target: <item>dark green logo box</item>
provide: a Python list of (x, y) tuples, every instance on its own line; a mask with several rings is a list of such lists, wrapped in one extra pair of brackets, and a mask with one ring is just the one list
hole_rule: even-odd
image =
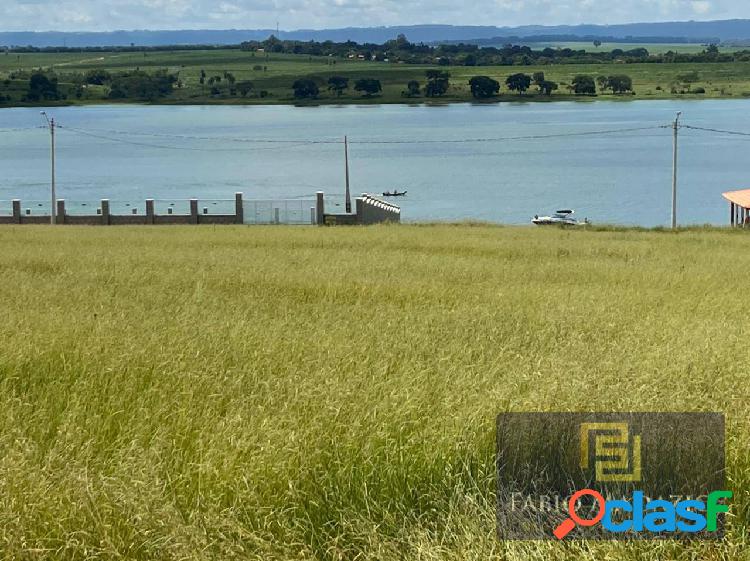
[[(669, 500), (674, 503), (687, 499), (705, 499), (709, 492), (725, 489), (725, 415), (718, 413), (504, 413), (497, 416), (497, 533), (501, 540), (556, 540), (552, 532), (568, 515), (568, 498), (581, 489), (594, 489), (608, 500), (632, 497), (634, 491), (642, 491), (647, 498)], [(599, 524), (591, 528), (577, 527), (570, 535), (570, 539), (715, 539), (723, 536), (723, 524), (718, 532), (674, 533), (630, 532), (623, 534), (608, 532)], [(579, 505), (578, 514), (583, 518), (594, 518), (598, 507), (593, 500)]]

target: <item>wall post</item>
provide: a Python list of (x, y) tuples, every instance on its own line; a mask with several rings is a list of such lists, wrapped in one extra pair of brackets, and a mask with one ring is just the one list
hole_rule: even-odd
[(110, 201), (107, 199), (101, 199), (101, 221), (102, 225), (110, 225)]
[(190, 199), (190, 224), (198, 224), (198, 199)]
[(317, 225), (323, 225), (325, 221), (324, 218), (325, 211), (324, 204), (324, 194), (321, 190), (316, 193), (316, 221)]
[(58, 199), (56, 202), (56, 224), (65, 224), (65, 199)]
[(146, 199), (146, 224), (153, 225), (155, 222), (154, 199)]
[(243, 224), (244, 222), (243, 194), (244, 193), (238, 192), (235, 195), (235, 219), (234, 224)]
[(357, 224), (361, 225), (365, 225), (364, 216), (364, 197), (359, 197), (355, 199), (355, 204), (356, 216)]
[(21, 224), (21, 201), (16, 199), (12, 200), (12, 209), (13, 221), (17, 224)]

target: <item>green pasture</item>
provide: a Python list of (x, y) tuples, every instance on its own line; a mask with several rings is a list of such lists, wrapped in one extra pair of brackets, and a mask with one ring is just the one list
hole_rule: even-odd
[[(13, 72), (44, 68), (54, 69), (61, 77), (61, 83), (65, 84), (72, 74), (81, 74), (93, 69), (102, 68), (112, 72), (137, 69), (153, 71), (163, 68), (178, 74), (182, 86), (160, 103), (294, 103), (291, 86), (297, 78), (314, 77), (321, 79), (321, 95), (314, 103), (397, 103), (426, 101), (423, 97), (410, 99), (401, 96), (409, 80), (418, 80), (424, 87), (426, 70), (437, 67), (295, 55), (254, 53), (237, 50), (212, 50), (135, 53), (0, 54), (0, 80), (6, 80)], [(487, 75), (500, 81), (504, 85), (497, 100), (515, 100), (520, 96), (507, 90), (503, 81), (512, 73), (544, 71), (548, 79), (559, 83), (561, 88), (550, 97), (537, 95), (534, 87), (523, 97), (528, 100), (577, 99), (567, 88), (576, 74), (600, 75), (627, 74), (633, 78), (636, 95), (615, 96), (601, 93), (602, 98), (635, 99), (686, 98), (690, 99), (743, 97), (750, 96), (750, 63), (733, 63), (609, 64), (471, 67), (461, 66), (439, 67), (451, 73), (451, 88), (446, 96), (433, 101), (472, 101), (468, 80), (475, 75)], [(211, 86), (199, 84), (201, 69), (209, 77), (229, 72), (239, 81), (253, 82), (253, 92), (245, 98), (225, 94), (211, 95)], [(383, 95), (366, 98), (353, 90), (354, 81), (360, 78), (377, 78), (383, 85)], [(350, 77), (350, 89), (339, 98), (327, 90), (324, 83), (332, 74)], [(80, 100), (69, 96), (67, 103), (101, 103), (106, 92), (99, 86), (90, 86)], [(26, 80), (8, 81), (8, 88), (26, 88)], [(682, 78), (696, 71), (698, 78), (687, 84)], [(706, 93), (693, 93), (701, 87)], [(268, 93), (260, 98), (261, 90)]]
[[(604, 42), (599, 46), (594, 45), (593, 42), (573, 41), (568, 42), (564, 41), (556, 42), (524, 42), (524, 44), (535, 50), (540, 50), (546, 48), (569, 48), (575, 50), (585, 50), (588, 52), (610, 52), (616, 49), (628, 50), (641, 48), (645, 48), (652, 54), (661, 54), (671, 51), (677, 53), (699, 53), (706, 49), (706, 45), (695, 43), (624, 43)], [(740, 49), (736, 47), (720, 46), (719, 49), (723, 52), (732, 52)], [(503, 45), (497, 45), (499, 48)]]
[[(677, 232), (508, 228), (466, 224), (359, 227), (85, 227), (5, 226), (0, 228), (0, 519), (0, 551), (4, 559), (69, 560), (479, 560), (748, 560), (750, 503), (750, 411), (747, 344), (750, 320), (741, 298), (750, 289), (750, 238), (745, 231), (698, 229)], [(728, 485), (736, 494), (725, 540), (712, 542), (556, 543), (497, 541), (494, 524), (494, 419), (502, 411), (592, 411), (726, 411)]]

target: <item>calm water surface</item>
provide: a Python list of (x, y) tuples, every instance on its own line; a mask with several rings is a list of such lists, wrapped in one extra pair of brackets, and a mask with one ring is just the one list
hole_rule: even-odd
[[(349, 135), (352, 191), (377, 193), (393, 189), (408, 189), (408, 197), (399, 200), (405, 220), (442, 220), (473, 219), (526, 224), (533, 215), (569, 206), (592, 221), (651, 226), (668, 224), (671, 207), (672, 130), (662, 129), (606, 135), (511, 140), (507, 137), (550, 135), (668, 124), (681, 109), (685, 124), (750, 132), (750, 100), (699, 101), (573, 102), (479, 105), (459, 104), (440, 107), (412, 106), (356, 106), (336, 107), (106, 106), (48, 109), (62, 126), (58, 133), (58, 197), (73, 201), (165, 199), (230, 199), (237, 190), (255, 198), (294, 198), (322, 190), (331, 195), (344, 193), (343, 145), (305, 141), (333, 141)], [(729, 214), (721, 192), (750, 185), (750, 138), (681, 130), (679, 216), (681, 223), (727, 223)], [(0, 199), (47, 200), (49, 185), (49, 135), (45, 129), (9, 130), (42, 125), (39, 109), (0, 109)], [(507, 138), (488, 142), (437, 143), (424, 141)], [(291, 143), (251, 142), (247, 140), (296, 141)]]

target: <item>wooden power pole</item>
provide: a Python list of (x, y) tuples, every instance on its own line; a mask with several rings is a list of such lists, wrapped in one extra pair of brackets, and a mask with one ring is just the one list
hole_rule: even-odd
[(345, 205), (346, 213), (351, 213), (350, 181), (349, 174), (348, 149), (348, 140), (346, 135), (344, 139), (345, 155), (345, 195)]

